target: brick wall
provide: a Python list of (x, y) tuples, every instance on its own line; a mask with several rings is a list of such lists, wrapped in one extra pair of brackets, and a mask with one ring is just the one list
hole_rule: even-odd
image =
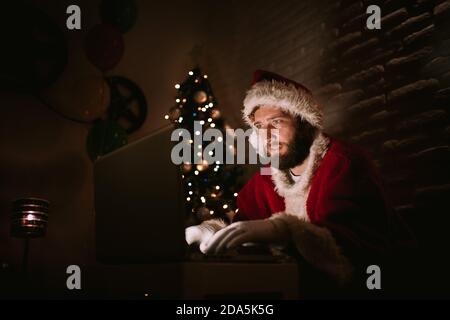
[[(441, 235), (450, 219), (447, 199), (450, 195), (450, 125), (449, 121), (450, 69), (450, 1), (412, 0), (358, 1), (353, 0), (319, 1), (285, 1), (281, 2), (233, 1), (231, 6), (218, 4), (210, 9), (209, 24), (209, 36), (204, 64), (225, 115), (234, 126), (241, 126), (240, 111), (245, 90), (249, 85), (252, 71), (261, 68), (277, 72), (301, 82), (312, 89), (323, 105), (326, 117), (326, 132), (363, 146), (371, 153), (383, 176), (390, 199), (396, 209), (414, 228), (421, 241), (442, 241)], [(382, 12), (381, 30), (366, 30), (366, 7), (371, 4), (379, 5)]]

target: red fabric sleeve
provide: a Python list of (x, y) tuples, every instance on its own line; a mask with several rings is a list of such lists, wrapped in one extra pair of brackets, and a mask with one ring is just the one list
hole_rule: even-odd
[(369, 159), (362, 155), (350, 159), (338, 154), (331, 154), (326, 164), (326, 168), (320, 168), (318, 183), (313, 183), (308, 200), (308, 210), (311, 210), (311, 222), (328, 228), (335, 238), (343, 253), (351, 260), (368, 260), (386, 254), (389, 248), (389, 217), (390, 211), (387, 206), (378, 175)]

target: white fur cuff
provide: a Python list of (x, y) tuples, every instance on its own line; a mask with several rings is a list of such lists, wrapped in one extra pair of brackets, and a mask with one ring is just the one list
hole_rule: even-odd
[(297, 217), (283, 212), (273, 215), (270, 219), (281, 219), (288, 225), (291, 237), (297, 249), (304, 258), (307, 261), (318, 269), (326, 273), (340, 285), (344, 285), (349, 282), (352, 276), (353, 269), (348, 259), (343, 255), (332, 234), (327, 228), (320, 227)]

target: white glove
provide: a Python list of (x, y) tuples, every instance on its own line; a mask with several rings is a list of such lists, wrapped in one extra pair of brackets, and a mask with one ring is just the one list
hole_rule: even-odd
[(204, 253), (206, 245), (216, 232), (226, 227), (226, 223), (222, 220), (216, 219), (212, 219), (203, 222), (199, 225), (192, 226), (185, 229), (185, 237), (186, 241), (189, 245), (194, 244), (199, 245), (200, 250)]
[(230, 225), (215, 233), (204, 246), (203, 252), (207, 254), (216, 254), (235, 247), (247, 242), (259, 242), (277, 244), (286, 244), (290, 237), (288, 228), (284, 221), (277, 219), (265, 219), (261, 220), (257, 220), (237, 222)]

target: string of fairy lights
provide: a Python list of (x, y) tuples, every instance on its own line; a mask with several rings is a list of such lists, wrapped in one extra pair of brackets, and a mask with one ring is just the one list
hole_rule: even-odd
[[(201, 139), (200, 144), (196, 141), (195, 136), (200, 136), (201, 132), (194, 127), (194, 121), (199, 122), (203, 131), (209, 128), (219, 129), (226, 138), (226, 129), (232, 129), (225, 122), (217, 106), (217, 102), (213, 94), (207, 75), (202, 73), (198, 67), (188, 72), (188, 78), (182, 83), (178, 83), (174, 86), (177, 91), (175, 99), (175, 104), (164, 117), (167, 120), (171, 121), (176, 128), (183, 128), (188, 130), (193, 138), (186, 141), (191, 145), (192, 155), (195, 153), (201, 162), (194, 165), (189, 162), (184, 162), (180, 167), (181, 175), (185, 189), (186, 208), (189, 213), (193, 213), (198, 220), (205, 220), (217, 216), (222, 217), (236, 208), (235, 201), (238, 194), (239, 184), (237, 180), (241, 173), (239, 168), (235, 166), (225, 165), (220, 161), (209, 163), (203, 156), (205, 142)], [(223, 147), (229, 149), (225, 152), (234, 153), (234, 143)], [(225, 142), (223, 137), (217, 137), (217, 142)], [(214, 151), (209, 151), (207, 155), (214, 156)]]

